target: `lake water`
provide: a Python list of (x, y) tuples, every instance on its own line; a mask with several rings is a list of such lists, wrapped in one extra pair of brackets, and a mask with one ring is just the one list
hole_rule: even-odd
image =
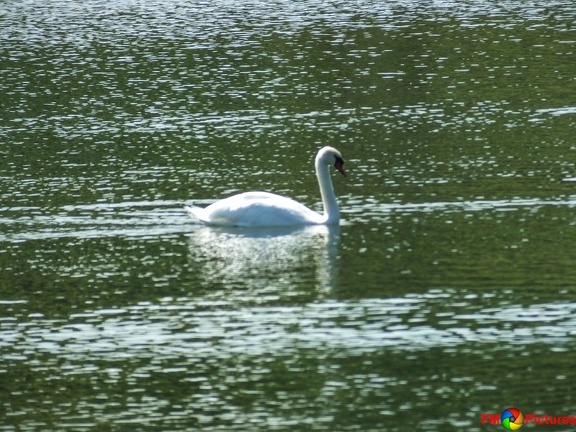
[[(525, 415), (576, 416), (576, 77), (576, 8), (572, 1), (481, 0), (445, 1), (241, 1), (122, 0), (118, 1), (4, 0), (0, 4), (0, 430), (5, 431), (232, 431), (402, 431), (503, 430), (501, 426), (481, 424), (481, 415), (517, 406)], [(245, 190), (268, 190), (290, 196), (318, 210), (321, 203), (313, 168), (314, 154), (323, 144), (337, 146), (346, 160), (347, 177), (332, 175), (343, 218), (340, 227), (275, 230), (226, 230), (198, 226), (183, 210), (193, 200), (201, 204)], [(570, 430), (563, 424), (546, 430)]]

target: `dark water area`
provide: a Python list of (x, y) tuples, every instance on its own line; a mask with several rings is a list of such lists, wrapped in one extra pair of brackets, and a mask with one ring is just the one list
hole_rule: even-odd
[[(482, 424), (482, 414), (501, 414), (508, 406), (539, 415), (575, 416), (576, 274), (574, 247), (576, 240), (576, 80), (574, 75), (576, 7), (570, 1), (396, 1), (392, 2), (244, 1), (26, 1), (0, 2), (0, 394), (0, 431), (71, 430), (310, 431), (503, 430), (501, 425)], [(193, 201), (201, 205), (246, 190), (265, 190), (287, 195), (319, 211), (321, 202), (312, 162), (317, 150), (324, 145), (336, 146), (345, 158), (348, 177), (332, 176), (343, 219), (339, 227), (250, 230), (198, 226), (183, 209)], [(546, 425), (549, 430), (570, 430), (570, 425)]]

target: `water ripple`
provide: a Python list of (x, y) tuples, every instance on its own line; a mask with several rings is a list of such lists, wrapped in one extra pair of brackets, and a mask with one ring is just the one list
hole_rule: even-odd
[(29, 349), (78, 361), (97, 358), (111, 360), (119, 358), (140, 358), (148, 353), (165, 358), (177, 357), (184, 353), (194, 353), (194, 357), (225, 360), (239, 354), (254, 356), (280, 355), (296, 350), (320, 348), (345, 355), (375, 352), (383, 349), (410, 352), (440, 347), (449, 348), (469, 344), (469, 349), (476, 350), (487, 344), (495, 346), (546, 344), (569, 348), (576, 334), (575, 303), (550, 303), (523, 307), (512, 305), (489, 308), (467, 304), (465, 313), (456, 312), (448, 305), (442, 319), (452, 318), (451, 324), (435, 324), (432, 316), (422, 323), (412, 318), (438, 313), (433, 306), (440, 293), (432, 291), (428, 299), (412, 296), (384, 300), (374, 299), (357, 302), (328, 301), (301, 307), (270, 307), (230, 308), (226, 301), (202, 301), (194, 303), (167, 298), (160, 304), (142, 304), (120, 309), (104, 309), (72, 314), (69, 323), (35, 319), (24, 325), (2, 322), (2, 345), (17, 343), (19, 352), (26, 353)]

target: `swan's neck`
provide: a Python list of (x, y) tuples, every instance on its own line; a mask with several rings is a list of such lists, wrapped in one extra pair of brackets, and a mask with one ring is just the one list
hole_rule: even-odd
[(315, 167), (320, 189), (324, 210), (324, 215), (325, 223), (335, 223), (339, 222), (340, 216), (339, 208), (337, 203), (331, 178), (329, 170), (329, 166), (321, 162), (318, 157), (315, 162)]

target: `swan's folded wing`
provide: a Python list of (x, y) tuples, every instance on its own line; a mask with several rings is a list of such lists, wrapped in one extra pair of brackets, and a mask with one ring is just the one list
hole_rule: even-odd
[(197, 219), (205, 223), (213, 225), (250, 227), (265, 226), (284, 226), (317, 224), (322, 223), (322, 216), (294, 200), (278, 195), (265, 192), (248, 192), (220, 200), (204, 209), (196, 207), (187, 207), (188, 212)]

